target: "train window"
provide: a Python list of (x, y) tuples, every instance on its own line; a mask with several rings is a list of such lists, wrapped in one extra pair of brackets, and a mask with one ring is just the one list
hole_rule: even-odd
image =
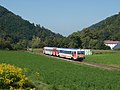
[(64, 51), (65, 54), (67, 54), (67, 51)]
[(71, 54), (72, 52), (71, 51), (59, 50), (60, 53)]
[(59, 50), (60, 53), (63, 53), (63, 50)]
[(66, 54), (69, 52), (65, 51), (63, 52)]
[(56, 52), (56, 50), (52, 50), (55, 52)]
[(68, 51), (68, 54), (71, 54), (71, 51)]
[(47, 51), (53, 51), (50, 49), (44, 49)]
[(71, 51), (64, 51), (64, 53), (69, 54), (71, 54)]

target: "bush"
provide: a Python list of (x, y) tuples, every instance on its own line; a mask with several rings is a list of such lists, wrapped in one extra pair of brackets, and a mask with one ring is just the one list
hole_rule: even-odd
[(17, 89), (35, 89), (35, 87), (28, 79), (25, 75), (24, 72), (24, 70), (22, 69), (9, 64), (0, 64), (0, 89), (12, 89), (10, 90)]

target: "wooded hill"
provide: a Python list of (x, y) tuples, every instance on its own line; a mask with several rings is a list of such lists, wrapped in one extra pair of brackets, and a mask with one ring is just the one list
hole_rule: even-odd
[[(89, 27), (84, 29), (81, 31), (75, 32), (67, 37), (73, 39), (76, 37), (76, 39), (74, 41), (76, 40), (76, 44), (74, 43), (72, 44), (76, 45), (73, 47), (79, 47), (77, 46), (84, 48), (99, 49), (110, 49), (104, 45), (103, 42), (105, 40), (120, 40), (120, 13), (115, 15), (114, 15), (105, 19), (106, 20), (100, 21), (100, 22)], [(77, 43), (78, 41), (81, 42), (82, 42), (79, 46)], [(79, 38), (81, 39), (78, 39)]]
[(5, 8), (1, 6), (0, 7), (0, 48), (3, 49), (7, 48), (8, 49), (22, 49), (28, 47), (26, 46), (37, 48), (37, 47), (50, 46), (57, 46), (56, 43), (52, 42), (54, 40), (55, 42), (58, 38), (59, 39), (63, 38), (63, 36), (59, 34), (57, 34), (47, 29), (42, 26), (42, 27), (39, 25), (34, 25), (34, 23), (30, 23), (29, 21), (25, 20), (23, 20), (20, 16), (16, 15), (10, 11)]
[(76, 48), (81, 48), (100, 49), (109, 49), (109, 47), (105, 46), (103, 42), (105, 40), (120, 40), (120, 13), (113, 16), (109, 17), (102, 21), (89, 27), (84, 29), (81, 31), (75, 32), (67, 37), (63, 37), (62, 35), (54, 33), (48, 29), (47, 29), (42, 26), (38, 25), (34, 25), (34, 23), (30, 23), (30, 22), (21, 18), (20, 16), (16, 15), (10, 11), (5, 8), (1, 6), (0, 7), (0, 49), (12, 49), (16, 50), (21, 49), (25, 49), (28, 47), (37, 48), (41, 48), (45, 46), (63, 47)]

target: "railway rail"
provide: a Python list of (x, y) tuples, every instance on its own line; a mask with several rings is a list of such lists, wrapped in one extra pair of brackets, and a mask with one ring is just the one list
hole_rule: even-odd
[[(83, 61), (83, 62), (71, 60), (63, 58), (56, 57), (52, 56), (49, 57), (60, 59), (63, 60), (70, 62), (82, 64), (94, 67), (103, 68), (103, 69), (114, 70), (120, 71), (120, 67), (119, 66), (115, 66), (103, 64), (100, 64), (92, 62), (87, 62)], [(48, 56), (47, 54), (46, 56)]]

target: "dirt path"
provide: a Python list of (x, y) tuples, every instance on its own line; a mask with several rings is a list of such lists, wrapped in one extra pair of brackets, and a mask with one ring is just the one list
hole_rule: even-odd
[(89, 65), (90, 66), (102, 68), (110, 70), (115, 70), (120, 71), (120, 67), (116, 66), (107, 65), (105, 64), (101, 64), (90, 62), (80, 62), (86, 65)]
[(82, 61), (84, 62), (70, 60), (69, 59), (61, 58), (53, 56), (45, 55), (41, 53), (41, 54), (40, 53), (36, 53), (32, 52), (33, 54), (37, 54), (47, 56), (50, 57), (59, 59), (64, 60), (70, 62), (77, 63), (78, 64), (82, 64), (94, 67), (102, 68), (110, 70), (115, 70), (120, 71), (120, 67), (116, 66), (113, 66), (104, 64), (100, 64), (92, 62), (88, 62)]

